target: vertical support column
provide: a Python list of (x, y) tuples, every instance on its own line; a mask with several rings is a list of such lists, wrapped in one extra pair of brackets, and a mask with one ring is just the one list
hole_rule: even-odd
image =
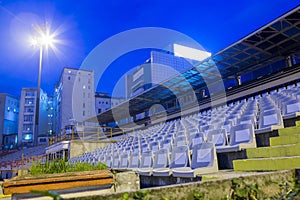
[(85, 133), (84, 129), (86, 128), (83, 126), (82, 135), (82, 139), (84, 142)]
[(38, 133), (39, 119), (39, 115), (40, 97), (40, 90), (41, 80), (42, 62), (43, 51), (43, 47), (41, 44), (40, 49), (39, 60), (38, 77), (37, 93), (36, 98), (36, 103), (35, 124), (35, 130), (33, 136), (33, 145), (36, 146), (38, 141)]
[(294, 57), (291, 55), (290, 55), (286, 57), (286, 66), (289, 67), (293, 66), (295, 64), (294, 61)]
[(112, 142), (112, 128), (110, 128), (110, 139)]
[(202, 96), (203, 98), (207, 97), (206, 92), (206, 91), (207, 90), (203, 89), (200, 91), (202, 92)]
[(21, 167), (22, 170), (24, 170), (24, 154), (22, 153)]
[(236, 76), (237, 85), (239, 86), (242, 85), (241, 76)]

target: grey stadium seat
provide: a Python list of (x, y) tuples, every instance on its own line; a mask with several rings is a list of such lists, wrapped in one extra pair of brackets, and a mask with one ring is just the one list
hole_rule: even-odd
[(230, 145), (216, 147), (218, 153), (229, 152), (239, 151), (243, 149), (250, 148), (254, 148), (256, 147), (256, 143), (254, 131), (254, 128), (252, 124), (240, 124), (242, 125), (233, 126), (231, 129), (229, 144)]
[(175, 177), (188, 177), (192, 178), (202, 174), (217, 172), (218, 170), (217, 158), (216, 151), (215, 147), (213, 143), (204, 143), (194, 146), (193, 151), (190, 167), (184, 167), (176, 168), (172, 169), (172, 175)]
[(154, 157), (153, 170), (152, 172), (153, 176), (170, 176), (171, 172), (168, 166), (169, 166), (169, 151), (166, 149), (161, 149), (155, 153)]

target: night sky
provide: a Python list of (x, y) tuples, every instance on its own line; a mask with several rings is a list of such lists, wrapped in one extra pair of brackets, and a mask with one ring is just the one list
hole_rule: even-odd
[[(41, 25), (47, 21), (53, 32), (57, 33), (57, 43), (55, 49), (50, 49), (44, 55), (41, 87), (49, 94), (53, 94), (53, 86), (59, 79), (63, 67), (79, 68), (85, 58), (99, 43), (116, 34), (130, 29), (142, 27), (160, 27), (172, 29), (188, 35), (202, 45), (205, 49), (213, 54), (219, 51), (287, 12), (300, 4), (300, 0), (231, 0), (227, 1), (189, 0), (184, 1), (156, 0), (151, 1), (133, 0), (122, 1), (102, 0), (51, 0), (22, 0), (17, 1), (9, 0), (0, 0), (0, 93), (8, 93), (20, 97), (21, 87), (36, 87), (39, 54), (37, 49), (29, 45), (29, 36), (34, 33), (32, 25)], [(116, 60), (106, 71), (99, 84), (97, 90), (111, 93), (116, 82), (130, 69), (144, 62), (149, 56), (149, 51), (137, 51), (125, 55)]]

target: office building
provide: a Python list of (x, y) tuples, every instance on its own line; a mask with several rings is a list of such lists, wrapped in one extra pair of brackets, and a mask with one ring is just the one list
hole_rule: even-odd
[(97, 114), (99, 114), (105, 112), (105, 111), (110, 109), (115, 106), (119, 105), (120, 103), (124, 101), (124, 98), (118, 97), (111, 97), (108, 93), (96, 92), (95, 95), (95, 107)]
[(47, 143), (47, 137), (51, 135), (53, 130), (52, 126), (53, 122), (53, 110), (52, 97), (47, 95), (42, 89), (40, 95), (39, 121), (38, 124), (38, 133), (36, 133), (35, 125), (36, 123), (36, 102), (37, 88), (22, 88), (20, 102), (19, 122), (18, 129), (18, 144), (22, 146), (30, 146), (34, 145), (35, 140), (40, 144)]
[[(126, 98), (128, 99), (142, 93), (148, 89), (173, 77), (188, 69), (192, 68), (193, 64), (197, 63), (199, 61), (184, 57), (180, 57), (179, 54), (175, 54), (171, 52), (159, 51), (150, 51), (150, 58), (146, 62), (139, 66), (130, 74), (126, 74)], [(211, 55), (207, 52), (202, 51), (198, 54), (203, 54), (203, 59), (208, 57)]]
[(2, 93), (0, 95), (0, 141), (1, 149), (11, 149), (16, 148), (17, 143), (18, 139), (17, 137), (18, 131), (18, 126), (19, 106), (19, 98), (16, 97), (8, 94)]
[(58, 83), (56, 84), (54, 93), (54, 103), (55, 115), (54, 113), (55, 121), (55, 132), (58, 134), (66, 128), (70, 126), (74, 125), (78, 122), (82, 122), (87, 119), (91, 117), (95, 116), (95, 107), (94, 84), (94, 72), (87, 70), (82, 70), (70, 68), (64, 68), (61, 75)]

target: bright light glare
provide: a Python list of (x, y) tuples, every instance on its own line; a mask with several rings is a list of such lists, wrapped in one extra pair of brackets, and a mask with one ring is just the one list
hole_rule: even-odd
[(41, 44), (44, 45), (48, 46), (48, 45), (52, 46), (54, 41), (53, 36), (48, 34), (49, 33), (42, 35), (41, 40)]
[(42, 46), (49, 47), (47, 46), (54, 47), (54, 42), (55, 42), (54, 38), (54, 34), (51, 35), (49, 32), (49, 30), (44, 31), (40, 28), (42, 27), (35, 27), (37, 34), (35, 37), (31, 37), (29, 41), (32, 46)]
[(176, 56), (192, 59), (194, 60), (201, 61), (211, 56), (211, 53), (206, 51), (201, 50), (177, 44), (175, 44), (173, 45), (175, 57)]
[(29, 41), (30, 45), (35, 46), (39, 45), (38, 44), (38, 40), (33, 38), (30, 38)]

